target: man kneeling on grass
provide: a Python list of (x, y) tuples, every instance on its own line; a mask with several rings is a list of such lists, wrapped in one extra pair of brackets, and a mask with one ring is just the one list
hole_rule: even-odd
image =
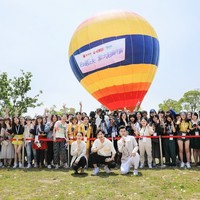
[(134, 166), (134, 170), (133, 175), (137, 176), (138, 174), (138, 169), (140, 157), (138, 153), (137, 154), (138, 149), (138, 145), (136, 140), (135, 140), (134, 136), (130, 136), (126, 130), (125, 126), (120, 126), (119, 129), (119, 133), (121, 137), (121, 138), (117, 143), (119, 152), (122, 153), (121, 164), (121, 165), (120, 169), (122, 174), (126, 174), (130, 171), (130, 167)]
[(99, 164), (103, 164), (105, 165), (104, 170), (105, 168), (106, 173), (110, 173), (110, 168), (113, 167), (112, 164), (113, 163), (116, 152), (114, 148), (113, 144), (111, 141), (104, 137), (105, 133), (103, 130), (98, 130), (97, 133), (97, 138), (94, 142), (91, 149), (92, 153), (90, 156), (91, 156), (91, 164), (93, 164), (94, 168), (93, 174), (91, 175), (97, 175), (99, 172)]

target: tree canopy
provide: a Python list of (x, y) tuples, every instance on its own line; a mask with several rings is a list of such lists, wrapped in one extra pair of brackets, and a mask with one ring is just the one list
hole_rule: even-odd
[(181, 110), (192, 111), (192, 112), (197, 111), (200, 109), (200, 93), (199, 89), (195, 89), (197, 90), (191, 90), (183, 94), (183, 97), (182, 97), (178, 100), (179, 101), (170, 99), (163, 101), (163, 103), (159, 104), (159, 108), (164, 110), (165, 111), (169, 110), (170, 108), (176, 111), (176, 112), (180, 112)]
[(21, 76), (12, 78), (12, 79), (8, 77), (8, 73), (4, 72), (0, 74), (0, 115), (4, 115), (9, 109), (9, 114), (12, 115), (20, 115), (24, 113), (26, 113), (28, 108), (34, 108), (38, 106), (42, 105), (42, 103), (39, 103), (39, 97), (42, 92), (41, 90), (40, 92), (33, 97), (29, 97), (28, 93), (31, 89), (30, 83), (31, 84), (32, 73), (30, 72), (25, 72), (21, 69)]

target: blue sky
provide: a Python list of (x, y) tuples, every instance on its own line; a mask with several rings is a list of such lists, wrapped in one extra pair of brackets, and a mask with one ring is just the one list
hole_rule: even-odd
[(100, 12), (111, 10), (130, 10), (144, 17), (154, 28), (158, 35), (160, 46), (160, 53), (159, 66), (154, 80), (142, 104), (142, 108), (148, 110), (152, 108), (158, 109), (158, 104), (169, 98), (178, 100), (186, 91), (199, 88), (200, 84), (200, 43), (199, 39), (200, 33), (200, 27), (199, 22), (200, 16), (199, 12), (200, 2), (193, 0), (189, 1), (185, 0), (170, 0), (166, 1), (158, 0), (100, 0), (84, 0), (53, 0), (0, 0), (0, 72), (7, 72), (11, 77), (20, 75), (20, 69), (32, 72), (33, 76), (30, 95), (36, 94), (40, 90), (44, 91), (40, 98), (44, 106), (34, 109), (29, 109), (29, 114), (42, 113), (44, 108), (56, 105), (59, 109), (64, 102), (69, 107), (79, 108), (79, 101), (83, 102), (83, 110), (87, 112), (94, 110), (101, 105), (79, 84), (71, 70), (68, 59), (68, 51), (70, 40), (77, 26), (86, 19)]

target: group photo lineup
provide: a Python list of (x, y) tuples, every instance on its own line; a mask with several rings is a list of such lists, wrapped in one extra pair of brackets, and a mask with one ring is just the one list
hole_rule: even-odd
[(0, 186), (0, 199), (4, 200), (39, 199), (87, 199), (107, 200), (124, 199), (189, 199), (193, 200), (200, 199), (199, 181), (200, 183), (200, 72), (198, 55), (200, 44), (198, 40), (200, 32), (199, 20), (200, 15), (198, 11), (200, 3), (193, 1), (174, 1), (164, 2), (157, 0), (148, 1), (144, 0), (120, 0), (116, 2), (103, 0), (98, 2), (76, 0), (72, 1), (49, 1), (1, 0), (0, 5), (0, 23), (2, 28), (0, 32)]

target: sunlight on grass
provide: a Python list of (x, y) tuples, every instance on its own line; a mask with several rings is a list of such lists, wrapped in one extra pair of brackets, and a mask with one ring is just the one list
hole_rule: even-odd
[(200, 169), (194, 168), (195, 169), (188, 170), (172, 169), (140, 170), (140, 176), (136, 177), (130, 173), (127, 175), (120, 175), (119, 170), (113, 170), (111, 174), (106, 174), (102, 169), (98, 176), (91, 176), (92, 170), (88, 169), (84, 175), (76, 175), (70, 170), (49, 170), (45, 169), (41, 170), (35, 169), (26, 170), (0, 169), (0, 182), (1, 194), (0, 199), (79, 199), (98, 199), (102, 200), (109, 199), (173, 199), (200, 199)]

